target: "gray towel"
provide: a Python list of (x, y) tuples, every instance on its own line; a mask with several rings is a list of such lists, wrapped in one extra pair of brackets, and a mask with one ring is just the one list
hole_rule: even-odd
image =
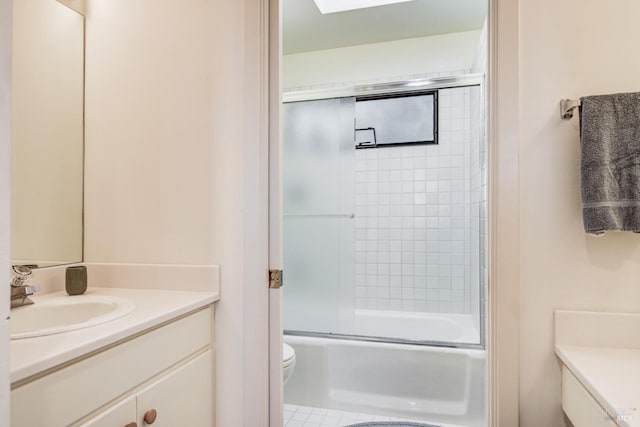
[(583, 214), (585, 232), (598, 235), (611, 230), (640, 232), (640, 93), (629, 93), (586, 97), (582, 98), (580, 112), (582, 159), (581, 163)]

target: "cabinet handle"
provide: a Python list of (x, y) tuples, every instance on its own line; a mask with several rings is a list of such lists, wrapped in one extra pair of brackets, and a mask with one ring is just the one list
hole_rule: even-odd
[(137, 423), (136, 422), (133, 422), (126, 424), (125, 427), (137, 427)]
[(143, 420), (145, 424), (150, 425), (154, 423), (156, 419), (157, 415), (157, 411), (155, 409), (151, 409), (151, 410), (146, 411), (144, 415)]

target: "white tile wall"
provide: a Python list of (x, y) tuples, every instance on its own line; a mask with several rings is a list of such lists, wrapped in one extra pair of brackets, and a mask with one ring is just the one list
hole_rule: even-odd
[(472, 137), (470, 88), (458, 88), (439, 91), (439, 145), (386, 147), (356, 150), (355, 196), (356, 232), (356, 308), (430, 312), (468, 313), (470, 309), (470, 253), (473, 249), (470, 240), (470, 203), (478, 197), (471, 194), (472, 188), (479, 188), (479, 183), (473, 184), (470, 170), (472, 145), (478, 141)]

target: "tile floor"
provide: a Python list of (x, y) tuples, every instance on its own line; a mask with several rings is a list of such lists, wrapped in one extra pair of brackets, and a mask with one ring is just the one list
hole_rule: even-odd
[(389, 417), (327, 409), (284, 404), (284, 427), (342, 427), (357, 423), (372, 421), (412, 421), (407, 419)]

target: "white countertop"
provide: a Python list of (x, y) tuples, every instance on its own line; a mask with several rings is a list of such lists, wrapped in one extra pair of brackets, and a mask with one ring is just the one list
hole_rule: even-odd
[[(126, 289), (114, 288), (90, 288), (86, 294), (115, 296), (131, 299), (137, 308), (130, 314), (109, 322), (86, 328), (52, 335), (15, 340), (11, 340), (10, 345), (11, 368), (10, 373), (11, 384), (17, 382), (119, 341), (137, 333), (213, 303), (219, 299), (219, 292)], [(58, 292), (31, 297), (35, 303), (59, 296)]]
[(560, 359), (620, 427), (635, 427), (640, 426), (640, 349), (628, 348), (613, 348), (575, 345), (556, 345), (555, 350)]

